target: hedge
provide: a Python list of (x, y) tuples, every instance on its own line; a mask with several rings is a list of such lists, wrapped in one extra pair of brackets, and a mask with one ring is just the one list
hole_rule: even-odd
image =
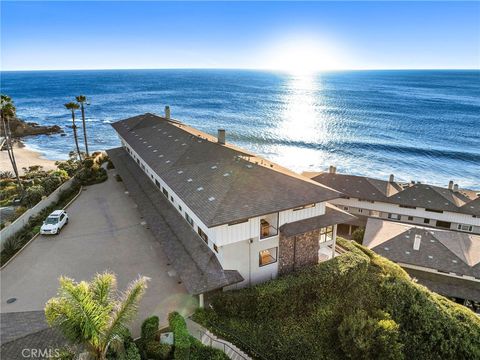
[(152, 316), (144, 320), (141, 327), (141, 338), (146, 342), (154, 340), (157, 334), (159, 327), (159, 317), (157, 316)]
[(470, 310), (428, 290), (412, 281), (406, 272), (397, 265), (358, 244), (338, 238), (338, 243), (349, 251), (333, 259), (262, 284), (244, 289), (212, 294), (210, 300), (213, 308), (197, 310), (193, 319), (202, 324), (218, 335), (232, 342), (254, 357), (269, 359), (334, 359), (358, 358), (379, 359), (383, 358), (398, 359), (406, 358), (419, 359), (480, 359), (480, 319)]
[(174, 335), (174, 359), (179, 360), (188, 360), (190, 357), (190, 336), (186, 324), (185, 319), (177, 312), (171, 312), (168, 317), (170, 329), (171, 329)]

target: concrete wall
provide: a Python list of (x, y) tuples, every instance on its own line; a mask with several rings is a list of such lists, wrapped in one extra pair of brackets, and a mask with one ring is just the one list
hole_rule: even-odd
[(18, 218), (12, 223), (0, 231), (0, 249), (3, 250), (4, 245), (5, 241), (16, 233), (24, 227), (28, 222), (31, 217), (36, 215), (56, 201), (58, 201), (60, 193), (65, 190), (71, 187), (73, 183), (73, 178), (67, 181), (60, 186), (53, 192), (47, 197), (43, 199), (37, 204), (33, 208), (29, 209)]

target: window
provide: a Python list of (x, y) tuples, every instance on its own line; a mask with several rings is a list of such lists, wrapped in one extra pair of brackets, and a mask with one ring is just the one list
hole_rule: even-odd
[(170, 199), (173, 204), (174, 200), (173, 196), (170, 197), (170, 198)]
[(402, 217), (398, 214), (395, 214), (389, 213), (388, 216), (389, 219), (398, 220), (402, 219), (400, 218)]
[(185, 217), (188, 223), (193, 227), (194, 225), (193, 219), (187, 214), (189, 213), (185, 213)]
[(359, 214), (360, 213), (363, 213), (363, 209), (358, 209)]
[(429, 224), (430, 223), (430, 219), (425, 218), (424, 221), (425, 224)]
[(348, 211), (349, 209), (349, 207), (348, 206), (344, 206), (343, 209), (343, 210)]
[(458, 224), (457, 229), (458, 227), (458, 231), (459, 230), (465, 231), (472, 232), (473, 228), (473, 226), (472, 225), (462, 224)]
[(218, 248), (214, 243), (213, 245), (214, 250), (217, 254), (218, 252)]
[(141, 164), (141, 168), (145, 171), (145, 165), (143, 164)]
[(416, 208), (415, 206), (403, 205), (399, 205), (400, 208), (417, 209)]
[(414, 217), (412, 216), (408, 216), (408, 221), (413, 221), (414, 219)]
[(164, 188), (163, 187), (162, 191), (166, 198), (168, 199), (169, 193), (168, 195), (168, 191)]
[(276, 262), (277, 260), (277, 247), (276, 247), (268, 249), (264, 250), (263, 250), (259, 252), (259, 266), (265, 266)]
[(451, 222), (441, 221), (439, 221), (441, 220), (437, 221), (436, 226), (439, 227), (443, 228), (450, 229), (451, 225)]
[(305, 209), (315, 207), (315, 203), (311, 204), (309, 204), (304, 206), (298, 207), (293, 209), (293, 211), (296, 211)]
[(161, 188), (160, 184), (158, 180), (155, 180), (155, 183), (158, 188)]
[(278, 233), (278, 213), (272, 213), (274, 214), (264, 215), (260, 220), (260, 239), (264, 239), (272, 236), (276, 236)]
[(199, 236), (203, 239), (206, 244), (208, 244), (208, 236), (204, 233), (200, 227), (198, 227), (198, 232)]
[(442, 213), (444, 212), (442, 210), (438, 210), (426, 208), (425, 210), (429, 212)]
[(182, 212), (182, 208), (180, 204), (178, 207), (178, 208), (180, 212)]
[(332, 226), (327, 226), (329, 227), (321, 228), (320, 231), (319, 242), (322, 243), (327, 242), (333, 240), (333, 231), (334, 227)]

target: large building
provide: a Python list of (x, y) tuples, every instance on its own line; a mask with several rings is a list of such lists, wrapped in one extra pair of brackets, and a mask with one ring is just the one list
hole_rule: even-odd
[(399, 264), (414, 278), (420, 283), (434, 291), (480, 311), (480, 235), (463, 232), (424, 227), (417, 225), (394, 222), (370, 217), (366, 229), (363, 245)]
[[(163, 231), (162, 227), (180, 227), (169, 235), (159, 236), (167, 254), (190, 292), (198, 294), (218, 288), (235, 288), (270, 280), (277, 276), (331, 257), (335, 252), (336, 225), (354, 217), (327, 202), (342, 196), (338, 192), (246, 151), (233, 146), (225, 141), (225, 130), (219, 130), (218, 137), (209, 135), (170, 118), (168, 109), (164, 117), (148, 114), (133, 117), (113, 124), (122, 144), (122, 148), (108, 151), (116, 167), (130, 192), (137, 194), (140, 211), (145, 211), (145, 216), (151, 227), (161, 220), (158, 231)], [(192, 281), (196, 276), (202, 280)]]
[(353, 175), (338, 174), (333, 166), (327, 173), (306, 173), (312, 180), (343, 193), (342, 197), (332, 201), (332, 203), (358, 217), (355, 221), (342, 227), (342, 231), (351, 233), (352, 229), (359, 226), (365, 227), (369, 217), (379, 218), (437, 228), (480, 234), (480, 192), (460, 188), (451, 181), (448, 188), (444, 188), (417, 182), (404, 183), (396, 182), (392, 174), (388, 181)]

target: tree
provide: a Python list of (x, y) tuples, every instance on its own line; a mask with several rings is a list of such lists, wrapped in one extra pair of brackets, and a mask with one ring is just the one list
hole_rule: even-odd
[(71, 110), (72, 118), (72, 127), (77, 151), (80, 161), (81, 159), (81, 154), (78, 142), (77, 127), (75, 121), (75, 110), (78, 110), (80, 106), (78, 104), (74, 102), (69, 102), (71, 103), (67, 103), (64, 105), (67, 109)]
[(131, 282), (127, 289), (116, 299), (117, 293), (116, 287), (117, 283), (116, 276), (112, 273), (97, 274), (89, 283), (84, 281), (77, 283), (72, 279), (62, 276), (60, 280), (60, 286), (58, 295), (47, 302), (45, 309), (46, 320), (50, 326), (58, 326), (66, 338), (76, 344), (83, 344), (85, 348), (94, 359), (105, 360), (109, 348), (115, 349), (122, 346), (124, 338), (129, 334), (126, 324), (133, 319), (137, 311), (139, 302), (146, 290), (148, 277), (141, 277)]
[(12, 100), (9, 96), (2, 94), (1, 97), (1, 108), (0, 108), (2, 124), (4, 130), (5, 142), (6, 148), (18, 184), (23, 193), (23, 186), (20, 179), (18, 169), (16, 162), (13, 146), (10, 125), (10, 120), (15, 117), (16, 113), (16, 108)]
[(86, 126), (85, 117), (84, 105), (87, 101), (86, 96), (82, 95), (80, 95), (76, 97), (76, 100), (80, 105), (82, 117), (83, 130), (85, 147), (86, 154), (87, 158), (89, 155)]

